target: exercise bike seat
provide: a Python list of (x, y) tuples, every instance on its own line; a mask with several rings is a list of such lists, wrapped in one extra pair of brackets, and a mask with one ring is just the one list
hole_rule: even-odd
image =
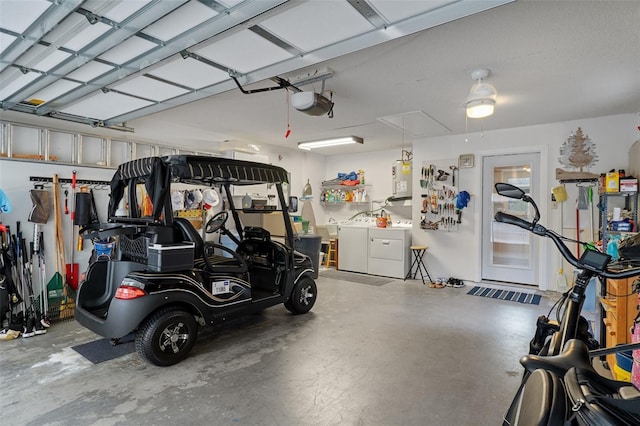
[(563, 351), (560, 355), (552, 356), (525, 355), (520, 360), (521, 365), (529, 372), (533, 372), (537, 369), (542, 369), (556, 373), (561, 377), (572, 367), (577, 367), (585, 369), (593, 369), (590, 361), (589, 350), (585, 343), (577, 339), (571, 339), (564, 346)]

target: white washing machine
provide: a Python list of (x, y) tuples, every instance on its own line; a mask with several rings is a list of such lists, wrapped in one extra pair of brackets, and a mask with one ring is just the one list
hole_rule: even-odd
[(370, 225), (361, 221), (357, 222), (352, 222), (338, 225), (338, 267), (340, 270), (364, 273), (368, 273), (368, 230)]

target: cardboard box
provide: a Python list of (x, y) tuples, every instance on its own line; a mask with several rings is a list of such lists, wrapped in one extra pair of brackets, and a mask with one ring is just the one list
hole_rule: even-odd
[(606, 174), (605, 186), (606, 184), (606, 192), (618, 192), (620, 191), (619, 186), (619, 173), (617, 172), (610, 172)]
[(630, 222), (620, 221), (614, 221), (610, 223), (610, 226), (612, 231), (625, 232), (630, 232), (631, 230), (631, 224)]
[[(282, 212), (261, 213), (249, 213), (239, 212), (239, 216), (243, 226), (254, 226), (261, 227), (269, 231), (272, 237), (283, 237), (286, 233)], [(293, 232), (302, 233), (302, 222), (294, 222), (293, 216), (291, 217)]]
[(619, 180), (620, 186), (620, 192), (637, 192), (638, 190), (638, 180), (634, 178), (624, 178)]

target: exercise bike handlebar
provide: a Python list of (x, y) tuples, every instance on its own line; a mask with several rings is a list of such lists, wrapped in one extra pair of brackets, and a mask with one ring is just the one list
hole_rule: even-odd
[(534, 223), (512, 215), (502, 212), (496, 212), (494, 219), (498, 222), (514, 225), (538, 235), (550, 238), (554, 243), (563, 256), (569, 263), (577, 268), (591, 271), (604, 278), (618, 279), (631, 277), (640, 275), (640, 268), (633, 268), (615, 272), (608, 270), (601, 270), (583, 263), (573, 255), (569, 248), (563, 242), (560, 235), (553, 231), (546, 228), (538, 223)]

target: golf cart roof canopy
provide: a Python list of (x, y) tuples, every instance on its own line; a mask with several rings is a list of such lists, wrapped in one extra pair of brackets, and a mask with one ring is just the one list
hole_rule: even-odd
[[(286, 170), (277, 166), (261, 163), (224, 158), (190, 155), (173, 155), (171, 156), (142, 158), (130, 161), (119, 165), (111, 181), (111, 198), (109, 206), (109, 217), (114, 216), (118, 205), (124, 194), (124, 189), (131, 184), (144, 184), (153, 205), (153, 219), (158, 221), (164, 207), (168, 202), (170, 182), (179, 182), (200, 185), (222, 185), (229, 184), (234, 185), (277, 184), (288, 183), (288, 174)], [(130, 191), (130, 198), (136, 192)]]
[(264, 183), (283, 183), (288, 182), (288, 174), (284, 168), (267, 164), (216, 157), (189, 155), (173, 155), (162, 157), (150, 157), (133, 160), (120, 165), (114, 179), (127, 181), (136, 177), (139, 183), (145, 182), (159, 168), (163, 168), (163, 164), (167, 166), (174, 182), (179, 182), (208, 185), (229, 183), (235, 185), (252, 185)]

